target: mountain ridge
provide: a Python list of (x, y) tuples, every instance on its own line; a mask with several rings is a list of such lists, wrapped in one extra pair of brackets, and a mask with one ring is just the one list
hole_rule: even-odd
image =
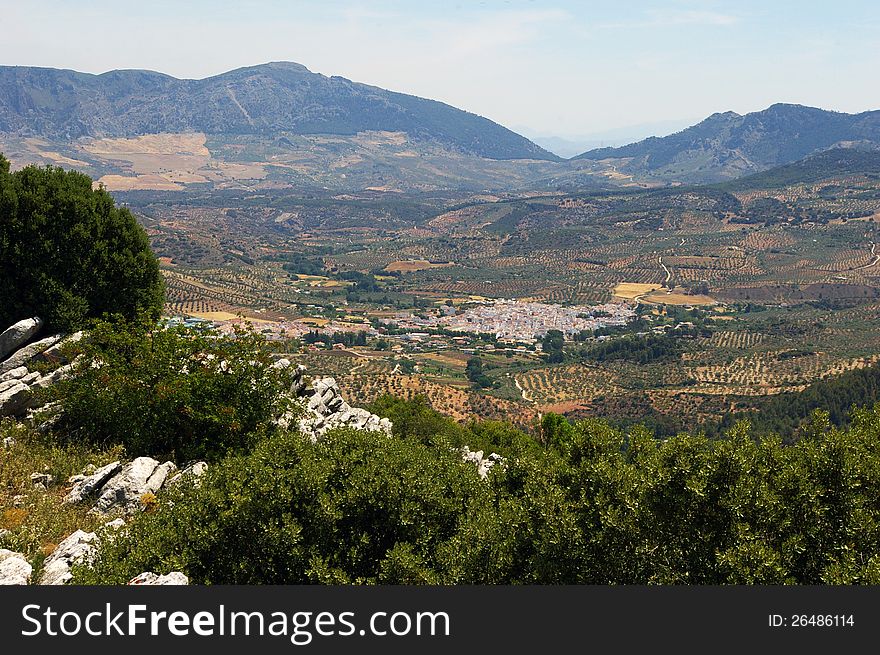
[(618, 168), (625, 173), (653, 176), (668, 180), (695, 182), (717, 182), (767, 170), (776, 166), (788, 164), (830, 148), (851, 144), (880, 144), (880, 110), (850, 114), (794, 104), (776, 103), (764, 110), (741, 115), (731, 111), (714, 113), (699, 123), (666, 137), (651, 137), (622, 147), (594, 149), (576, 156), (574, 160), (629, 159)]
[(351, 135), (367, 131), (405, 132), (415, 139), (434, 141), (467, 153), (491, 159), (530, 159), (556, 161), (561, 159), (518, 134), (482, 116), (436, 101), (355, 82), (342, 77), (318, 74), (295, 62), (273, 62), (236, 69), (201, 79), (181, 79), (156, 71), (130, 69), (94, 74), (64, 69), (0, 65), (0, 133), (70, 140), (85, 137), (128, 137), (167, 132), (200, 132), (218, 134), (269, 134), (280, 132)]

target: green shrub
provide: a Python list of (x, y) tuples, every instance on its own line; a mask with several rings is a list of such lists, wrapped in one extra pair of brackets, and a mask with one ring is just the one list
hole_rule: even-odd
[(194, 583), (216, 584), (389, 583), (430, 583), (443, 581), (443, 544), (453, 536), (472, 511), (477, 512), (489, 501), (489, 489), (451, 448), (433, 449), (411, 441), (401, 442), (380, 433), (337, 429), (316, 445), (296, 433), (283, 432), (266, 437), (250, 454), (231, 457), (209, 469), (198, 488), (183, 485), (167, 494), (156, 512), (140, 515), (123, 537), (104, 547), (93, 569), (80, 570), (78, 581), (88, 583), (121, 583), (144, 570), (184, 570)]
[(122, 322), (102, 323), (91, 331), (86, 343), (84, 356), (72, 379), (56, 386), (65, 413), (56, 432), (70, 439), (85, 439), (104, 445), (122, 443), (130, 456), (171, 457), (179, 463), (197, 459), (216, 461), (230, 451), (245, 449), (253, 443), (253, 434), (284, 409), (283, 393), (289, 388), (288, 374), (271, 366), (272, 360), (263, 337), (252, 331), (241, 331), (231, 336), (190, 330), (180, 327), (166, 330)]
[(114, 312), (130, 320), (142, 313), (158, 318), (164, 302), (164, 289), (156, 257), (151, 252), (146, 234), (127, 209), (115, 207), (112, 197), (104, 189), (92, 189), (92, 180), (83, 174), (58, 168), (30, 166), (9, 174), (9, 163), (0, 155), (0, 325), (6, 326), (20, 319), (37, 315), (46, 319), (49, 330), (69, 332), (84, 326), (88, 318)]
[(80, 582), (120, 583), (143, 570), (182, 570), (197, 583), (678, 584), (880, 584), (880, 409), (856, 411), (850, 429), (842, 432), (817, 419), (810, 437), (788, 447), (777, 438), (755, 439), (742, 423), (724, 441), (683, 434), (661, 442), (641, 428), (625, 434), (596, 419), (568, 425), (553, 418), (544, 422), (544, 447), (526, 447), (518, 437), (491, 424), (482, 436), (497, 443), (506, 460), (481, 481), (472, 464), (462, 462), (453, 444), (481, 433), (478, 428), (439, 422), (422, 404), (384, 399), (380, 403), (408, 421), (397, 437), (350, 431), (333, 433), (316, 445), (296, 434), (268, 435), (251, 454), (229, 458), (211, 470), (200, 489), (182, 488), (161, 499), (157, 511), (137, 517), (124, 537), (104, 547), (94, 568), (78, 571)]

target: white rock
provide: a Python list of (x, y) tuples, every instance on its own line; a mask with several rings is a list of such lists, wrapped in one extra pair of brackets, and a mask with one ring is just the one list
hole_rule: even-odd
[(21, 320), (8, 328), (0, 334), (0, 360), (1, 360), (24, 344), (38, 332), (43, 325), (43, 321), (37, 317)]
[(27, 375), (29, 371), (26, 366), (21, 366), (10, 370), (0, 376), (0, 383), (6, 382), (12, 380), (20, 379)]
[(12, 448), (16, 443), (15, 439), (12, 437), (5, 437), (3, 440), (3, 447), (6, 448)]
[(503, 457), (496, 453), (492, 453), (486, 458), (483, 457), (483, 451), (471, 451), (468, 446), (463, 446), (460, 450), (462, 458), (465, 462), (471, 463), (476, 465), (478, 474), (482, 479), (487, 479), (490, 469), (497, 464), (503, 464)]
[(59, 544), (55, 551), (44, 561), (44, 567), (39, 581), (39, 585), (62, 585), (68, 583), (72, 578), (71, 567), (75, 564), (86, 562), (93, 556), (95, 549), (96, 534), (92, 532), (87, 533), (81, 530), (77, 530)]
[(189, 465), (171, 477), (165, 484), (166, 487), (173, 485), (187, 478), (192, 478), (195, 485), (198, 486), (200, 483), (200, 479), (207, 469), (208, 467), (207, 463), (203, 461), (199, 461)]
[(45, 488), (49, 486), (54, 483), (54, 478), (51, 474), (36, 472), (30, 475), (30, 479), (32, 484), (36, 486), (41, 485)]
[(112, 531), (116, 531), (122, 528), (126, 525), (125, 520), (121, 518), (117, 518), (104, 524), (103, 528)]
[(118, 473), (122, 469), (120, 461), (116, 461), (96, 470), (93, 474), (86, 476), (72, 476), (69, 481), (76, 482), (74, 486), (64, 499), (64, 503), (77, 503), (82, 502), (88, 497), (97, 492), (110, 478)]
[(180, 572), (174, 572), (164, 575), (158, 575), (152, 572), (145, 572), (140, 574), (128, 582), (128, 585), (143, 585), (147, 586), (162, 585), (188, 585), (189, 583), (187, 576)]
[(83, 331), (79, 331), (65, 337), (41, 353), (40, 359), (56, 362), (61, 362), (65, 360), (60, 351), (67, 345), (78, 342), (82, 339), (84, 335)]
[(51, 372), (39, 377), (32, 383), (32, 387), (46, 388), (58, 382), (69, 378), (72, 373), (74, 368), (82, 356), (78, 356), (72, 363), (61, 366)]
[(30, 563), (26, 560), (22, 554), (4, 549), (0, 549), (0, 585), (25, 585), (29, 584), (33, 569)]
[(0, 394), (4, 393), (8, 390), (19, 386), (23, 384), (20, 379), (10, 379), (0, 383)]
[(56, 343), (61, 339), (61, 335), (55, 335), (32, 343), (16, 351), (7, 359), (0, 364), (0, 374), (5, 373), (15, 368), (25, 365), (37, 355)]
[(139, 457), (124, 466), (121, 471), (108, 481), (103, 487), (93, 510), (103, 515), (120, 509), (128, 514), (142, 508), (141, 498), (144, 494), (157, 492), (163, 485), (169, 474), (175, 471), (177, 467), (171, 462), (160, 464), (157, 460), (147, 457)]
[(33, 395), (33, 393), (27, 385), (19, 381), (14, 381), (13, 386), (6, 389), (0, 393), (0, 416), (16, 416), (24, 413), (30, 405)]

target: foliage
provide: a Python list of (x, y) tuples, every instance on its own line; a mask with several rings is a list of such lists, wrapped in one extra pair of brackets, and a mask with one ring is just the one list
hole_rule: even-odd
[(632, 335), (601, 342), (583, 349), (577, 353), (578, 358), (587, 361), (603, 362), (621, 360), (643, 364), (674, 359), (680, 355), (682, 349), (677, 338), (669, 335), (651, 335), (643, 337)]
[(92, 189), (92, 180), (83, 174), (58, 168), (29, 166), (13, 173), (8, 172), (8, 162), (0, 156), (0, 317), (0, 324), (7, 325), (28, 316), (42, 316), (55, 331), (71, 331), (83, 326), (87, 319), (109, 313), (118, 313), (130, 320), (143, 312), (157, 318), (165, 299), (157, 260), (150, 250), (146, 234), (127, 209), (116, 207), (112, 198), (104, 189)]
[[(813, 411), (820, 408), (827, 413), (831, 424), (838, 427), (849, 425), (853, 406), (880, 402), (880, 365), (845, 372), (831, 379), (818, 381), (801, 391), (782, 394), (768, 398), (759, 403), (758, 411), (748, 415), (755, 429), (763, 433), (771, 432), (782, 435), (787, 442), (795, 441), (800, 437), (803, 426), (808, 422)], [(707, 426), (707, 431), (717, 434), (729, 429), (737, 419), (736, 415), (727, 414), (715, 424)]]
[(492, 380), (485, 374), (482, 359), (478, 357), (472, 357), (467, 360), (465, 370), (466, 376), (473, 385), (478, 388), (488, 388), (492, 386)]
[[(88, 465), (102, 465), (121, 458), (121, 448), (98, 449), (85, 442), (59, 444), (51, 435), (39, 432), (24, 424), (5, 419), (0, 424), (0, 530), (10, 531), (0, 538), (0, 547), (23, 553), (37, 570), (33, 577), (37, 577), (42, 561), (60, 541), (77, 529), (92, 530), (103, 523), (101, 517), (89, 514), (86, 507), (60, 503), (67, 490), (64, 484), (71, 475), (78, 474)], [(46, 489), (35, 487), (30, 475), (35, 472), (47, 474), (53, 480)]]
[(445, 555), (442, 547), (466, 519), (466, 508), (488, 499), (488, 490), (451, 449), (432, 449), (412, 441), (399, 443), (374, 432), (340, 431), (313, 445), (296, 433), (279, 434), (265, 440), (249, 455), (230, 458), (208, 472), (199, 488), (184, 488), (174, 493), (162, 507), (131, 525), (126, 536), (105, 548), (94, 571), (84, 571), (82, 581), (127, 581), (133, 569), (155, 570), (170, 567), (186, 571), (194, 583), (260, 583), (435, 583)]
[(539, 339), (547, 362), (550, 363), (559, 363), (565, 360), (563, 351), (564, 343), (564, 335), (559, 329), (550, 329), (544, 336)]
[(286, 372), (272, 367), (272, 360), (263, 336), (248, 330), (241, 330), (230, 336), (183, 328), (151, 329), (149, 325), (100, 323), (90, 334), (81, 363), (72, 379), (57, 386), (65, 409), (59, 431), (71, 439), (83, 438), (101, 444), (124, 443), (129, 455), (170, 456), (181, 463), (196, 459), (217, 460), (231, 450), (240, 450), (253, 442), (253, 433), (283, 409), (282, 398), (290, 383)]
[[(724, 441), (684, 434), (660, 442), (644, 429), (617, 431), (598, 419), (571, 423), (549, 414), (542, 422), (540, 443), (499, 424), (461, 426), (434, 414), (419, 402), (384, 399), (396, 420), (394, 438), (367, 432), (335, 431), (315, 445), (293, 433), (265, 436), (252, 453), (228, 458), (211, 470), (200, 487), (171, 491), (155, 512), (140, 514), (124, 536), (104, 546), (93, 568), (78, 570), (78, 582), (121, 583), (142, 570), (183, 570), (197, 583), (367, 583), (516, 584), (598, 583), (657, 584), (839, 584), (880, 582), (880, 458), (880, 408), (856, 411), (851, 428), (841, 432), (816, 417), (810, 438), (786, 448), (777, 438), (753, 439), (746, 424), (738, 424)], [(505, 458), (484, 481), (456, 452), (457, 444), (483, 432)]]

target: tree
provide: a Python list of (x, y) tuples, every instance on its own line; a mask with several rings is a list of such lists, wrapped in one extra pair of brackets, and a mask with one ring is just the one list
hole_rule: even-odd
[(110, 313), (133, 319), (141, 313), (157, 319), (164, 303), (164, 289), (157, 260), (150, 249), (147, 235), (127, 209), (115, 206), (113, 199), (104, 188), (92, 189), (92, 179), (83, 174), (54, 167), (30, 166), (10, 174), (9, 162), (0, 155), (0, 319), (0, 324), (6, 325), (29, 316), (42, 316), (52, 331), (71, 331), (81, 327), (90, 319)]
[(82, 439), (105, 445), (124, 444), (129, 455), (173, 458), (180, 464), (197, 459), (218, 460), (230, 452), (245, 450), (253, 444), (259, 431), (267, 427), (272, 419), (286, 409), (284, 395), (291, 383), (286, 370), (274, 367), (264, 337), (252, 331), (241, 331), (232, 337), (178, 328), (162, 330), (117, 321), (113, 323), (100, 322), (90, 333), (80, 363), (71, 379), (58, 384), (55, 391), (65, 407), (58, 429), (68, 439)]
[(564, 354), (563, 350), (564, 342), (564, 335), (560, 330), (554, 329), (550, 329), (540, 341), (548, 363), (559, 363), (564, 361)]
[(484, 372), (482, 360), (478, 357), (472, 357), (468, 359), (465, 372), (468, 379), (475, 387), (482, 388), (487, 388), (492, 386), (492, 381)]

